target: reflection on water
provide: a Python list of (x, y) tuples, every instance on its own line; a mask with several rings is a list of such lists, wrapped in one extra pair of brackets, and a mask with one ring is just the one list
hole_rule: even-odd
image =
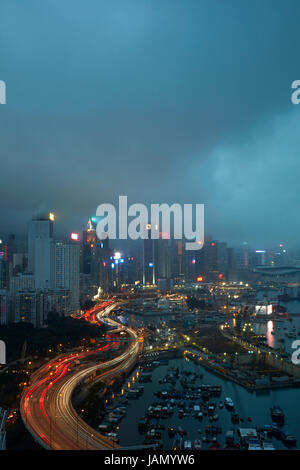
[[(273, 321), (253, 323), (253, 331), (257, 334), (266, 336), (266, 343), (271, 347), (275, 349), (279, 348), (283, 352), (292, 353), (292, 349), (291, 346), (296, 336), (300, 337), (300, 301), (298, 300), (287, 302), (281, 302), (288, 312), (291, 321), (284, 319)], [(274, 294), (272, 291), (268, 297), (265, 292), (264, 297), (267, 297), (271, 301)]]
[(273, 348), (275, 347), (274, 336), (272, 333), (273, 333), (274, 326), (274, 322), (271, 320), (267, 322), (267, 333), (266, 331), (267, 342), (268, 346)]

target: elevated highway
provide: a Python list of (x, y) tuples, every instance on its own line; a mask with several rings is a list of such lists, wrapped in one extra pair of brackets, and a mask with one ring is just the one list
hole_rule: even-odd
[[(55, 359), (41, 368), (33, 375), (29, 386), (23, 393), (20, 405), (21, 415), (25, 425), (36, 441), (46, 449), (65, 450), (77, 450), (90, 449), (99, 450), (110, 449), (118, 447), (114, 442), (97, 432), (81, 419), (72, 405), (72, 393), (77, 386), (97, 371), (98, 378), (112, 378), (131, 369), (136, 362), (141, 348), (136, 332), (130, 328), (125, 329), (130, 338), (126, 348), (121, 354), (107, 361), (78, 365), (78, 359), (93, 359), (94, 355), (110, 350), (116, 344), (113, 340), (109, 343), (95, 350), (72, 354)], [(88, 320), (93, 323), (101, 322), (103, 319), (112, 326), (114, 333), (122, 332), (125, 328), (113, 320), (106, 317), (116, 304), (100, 306), (92, 311), (87, 312)]]

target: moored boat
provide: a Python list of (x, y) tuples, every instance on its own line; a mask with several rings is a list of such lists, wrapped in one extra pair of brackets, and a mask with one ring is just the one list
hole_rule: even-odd
[(278, 406), (273, 406), (270, 410), (272, 419), (275, 421), (283, 421), (285, 416), (283, 410)]
[(225, 439), (226, 443), (230, 445), (231, 444), (233, 444), (234, 440), (234, 430), (228, 430), (226, 433)]
[(262, 449), (265, 450), (276, 450), (271, 440), (264, 440), (262, 445)]
[(184, 441), (184, 447), (183, 445), (184, 450), (190, 450), (192, 449), (192, 445), (191, 441), (187, 440), (188, 441)]
[(198, 450), (202, 449), (202, 443), (201, 439), (195, 439), (194, 444), (193, 446), (194, 450)]
[(288, 432), (286, 431), (285, 431), (281, 433), (281, 438), (285, 445), (290, 446), (296, 446), (297, 442), (297, 441), (296, 437), (295, 437)]
[(224, 403), (227, 409), (232, 410), (234, 409), (234, 404), (231, 398), (230, 397), (226, 397), (224, 401)]

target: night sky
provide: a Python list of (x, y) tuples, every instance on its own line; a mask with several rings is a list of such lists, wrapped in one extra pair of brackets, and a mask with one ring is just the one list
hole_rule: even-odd
[(0, 105), (1, 207), (0, 233), (25, 233), (27, 222), (36, 210), (51, 209), (58, 214), (56, 233), (84, 228), (88, 218), (102, 202), (116, 202), (119, 195), (128, 195), (129, 203), (204, 203), (206, 228), (214, 237), (232, 244), (247, 240), (262, 247), (276, 242), (298, 244), (300, 229), (299, 205), (300, 149), (300, 106), (291, 104), (291, 82), (300, 78), (300, 0), (25, 0), (1, 1), (0, 22), (0, 77), (7, 85), (7, 105)]

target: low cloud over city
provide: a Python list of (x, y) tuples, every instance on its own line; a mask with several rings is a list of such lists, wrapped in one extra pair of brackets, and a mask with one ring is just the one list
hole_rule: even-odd
[[(189, 202), (206, 204), (206, 229), (220, 238), (236, 241), (275, 242), (278, 238), (292, 242), (299, 225), (296, 216), (298, 197), (295, 187), (299, 170), (297, 130), (300, 110), (291, 103), (291, 83), (300, 76), (300, 68), (297, 57), (299, 2), (265, 1), (242, 2), (230, 0), (225, 3), (190, 0), (188, 6), (180, 0), (130, 0), (71, 2), (52, 1), (50, 6), (31, 0), (23, 7), (13, 0), (3, 5), (1, 16), (1, 77), (7, 84), (7, 104), (0, 108), (0, 129), (3, 178), (0, 191), (3, 204), (2, 223), (15, 232), (29, 220), (33, 212), (50, 207), (56, 210), (59, 216), (58, 230), (83, 228), (87, 213), (92, 214), (101, 202), (115, 202), (119, 194), (126, 194), (132, 202)], [(284, 223), (280, 228), (276, 224), (279, 214)], [(288, 206), (289, 216), (283, 215)]]

